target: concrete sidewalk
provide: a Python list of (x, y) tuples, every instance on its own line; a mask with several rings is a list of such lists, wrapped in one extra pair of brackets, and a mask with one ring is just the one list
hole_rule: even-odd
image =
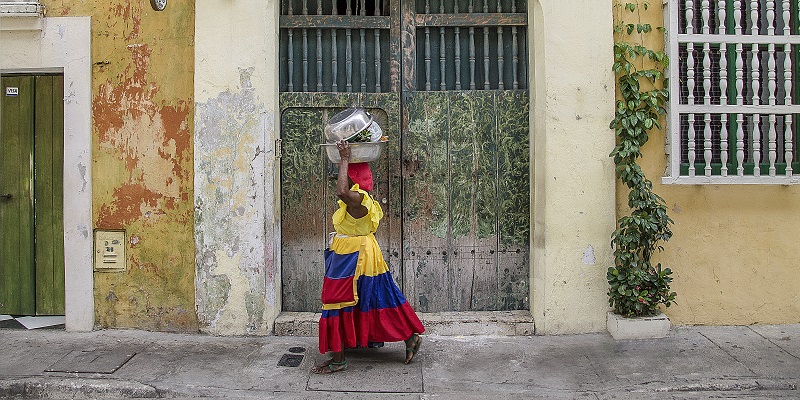
[(72, 333), (56, 330), (0, 330), (0, 397), (71, 398), (194, 397), (230, 398), (347, 399), (433, 399), (536, 398), (601, 399), (800, 398), (800, 325), (737, 327), (674, 327), (667, 339), (615, 342), (607, 333), (564, 336), (424, 336), (420, 353), (412, 365), (403, 365), (404, 344), (391, 343), (380, 349), (363, 349), (347, 352), (348, 371), (322, 376), (308, 373), (313, 364), (326, 358), (317, 351), (315, 337), (216, 337), (199, 334), (177, 334), (119, 330)]

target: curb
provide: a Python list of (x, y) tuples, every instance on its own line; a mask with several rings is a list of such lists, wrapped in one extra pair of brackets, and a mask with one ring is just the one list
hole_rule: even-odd
[(0, 380), (0, 397), (48, 398), (53, 399), (100, 399), (133, 398), (157, 398), (162, 396), (154, 387), (136, 382), (104, 379), (66, 378), (23, 378), (19, 379), (6, 379)]

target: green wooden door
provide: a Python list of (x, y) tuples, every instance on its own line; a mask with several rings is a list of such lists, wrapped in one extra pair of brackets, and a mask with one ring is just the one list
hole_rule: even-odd
[(63, 123), (63, 76), (7, 76), (2, 78), (2, 100), (0, 104), (0, 189), (0, 289), (0, 313), (19, 315), (64, 315), (64, 261), (62, 205)]
[(36, 315), (64, 315), (65, 289), (63, 215), (63, 97), (63, 75), (58, 75), (36, 76), (35, 133), (34, 169), (35, 227)]
[(30, 76), (22, 77), (3, 77), (1, 82), (3, 87), (0, 119), (1, 123), (0, 132), (0, 197), (0, 222), (2, 226), (0, 230), (0, 274), (0, 313), (22, 315), (35, 315), (34, 224), (33, 201), (33, 152), (34, 130), (35, 78)]
[(318, 147), (327, 116), (344, 107), (360, 105), (384, 115), (378, 120), (392, 143), (377, 166), (386, 186), (378, 186), (376, 198), (386, 198), (384, 209), (387, 216), (377, 234), (385, 233), (380, 243), (392, 273), (413, 306), (421, 312), (528, 309), (529, 299), (529, 244), (530, 224), (527, 51), (527, 6), (525, 0), (355, 0), (332, 2), (317, 0), (283, 0), (281, 6), (281, 130), (282, 142), (281, 174), (283, 309), (289, 311), (317, 311), (322, 277), (322, 257), (334, 196), (325, 176), (335, 173)]

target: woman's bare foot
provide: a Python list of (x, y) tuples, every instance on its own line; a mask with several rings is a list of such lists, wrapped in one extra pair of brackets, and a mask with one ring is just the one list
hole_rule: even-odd
[(330, 359), (325, 362), (319, 365), (314, 366), (311, 370), (312, 373), (319, 374), (328, 374), (343, 371), (347, 369), (347, 360), (337, 361)]
[(405, 364), (409, 364), (413, 359), (419, 350), (421, 343), (421, 337), (415, 333), (410, 338), (405, 341), (406, 347), (406, 353)]

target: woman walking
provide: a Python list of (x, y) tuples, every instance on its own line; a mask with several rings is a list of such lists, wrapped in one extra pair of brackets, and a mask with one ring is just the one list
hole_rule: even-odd
[(424, 327), (394, 281), (373, 234), (376, 230), (383, 215), (382, 207), (367, 193), (373, 189), (372, 175), (367, 163), (350, 163), (350, 147), (346, 140), (337, 141), (337, 148), (341, 157), (336, 190), (339, 207), (332, 217), (336, 232), (329, 249), (325, 251), (325, 274), (322, 290), (323, 311), (319, 323), (319, 349), (321, 353), (331, 352), (331, 359), (311, 369), (313, 373), (323, 374), (343, 371), (348, 367), (344, 352), (345, 348), (368, 347), (369, 343), (404, 341), (406, 349), (405, 364), (410, 363), (418, 352)]

